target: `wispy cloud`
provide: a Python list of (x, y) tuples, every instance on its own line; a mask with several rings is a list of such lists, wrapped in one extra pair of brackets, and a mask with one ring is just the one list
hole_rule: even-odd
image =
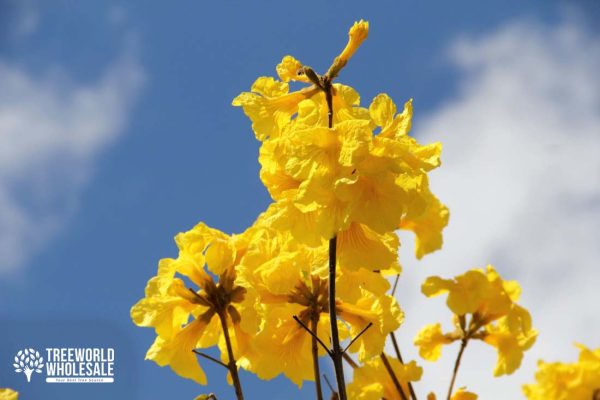
[[(562, 24), (550, 27), (537, 22), (521, 21), (479, 38), (468, 37), (458, 40), (451, 48), (451, 57), (462, 74), (458, 92), (443, 106), (416, 122), (416, 133), (423, 142), (442, 141), (444, 166), (432, 177), (433, 190), (451, 207), (451, 220), (446, 232), (444, 249), (418, 264), (408, 255), (412, 242), (406, 238), (401, 254), (406, 271), (397, 295), (409, 314), (401, 335), (407, 344), (422, 325), (442, 320), (451, 323), (442, 299), (424, 300), (418, 289), (426, 275), (451, 276), (472, 267), (493, 263), (506, 278), (519, 280), (523, 287), (522, 303), (532, 311), (535, 326), (541, 331), (537, 344), (527, 353), (521, 370), (509, 378), (493, 379), (494, 349), (477, 344), (468, 350), (458, 378), (458, 386), (467, 385), (486, 399), (521, 398), (520, 385), (532, 380), (537, 359), (575, 359), (574, 340), (600, 347), (600, 326), (597, 285), (600, 280), (600, 86), (600, 38), (582, 28), (577, 20), (567, 18)], [(436, 388), (439, 394), (445, 393), (457, 348), (446, 348), (440, 364), (425, 363), (429, 373), (422, 385)]]
[(80, 84), (70, 79), (66, 71), (54, 71), (45, 75), (37, 76), (16, 65), (12, 65), (0, 60), (0, 171), (0, 275), (14, 270), (23, 265), (64, 226), (75, 209), (80, 195), (89, 177), (95, 157), (124, 132), (129, 113), (143, 83), (143, 72), (132, 52), (127, 51), (109, 67), (98, 81), (92, 84)]

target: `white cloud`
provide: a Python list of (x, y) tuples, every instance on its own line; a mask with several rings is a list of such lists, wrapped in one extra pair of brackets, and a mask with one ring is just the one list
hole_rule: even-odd
[(43, 76), (36, 76), (17, 66), (8, 64), (0, 60), (0, 100), (0, 274), (12, 271), (23, 265), (62, 228), (76, 207), (81, 192), (89, 177), (95, 157), (123, 132), (130, 109), (141, 87), (143, 76), (143, 71), (129, 51), (115, 61), (98, 81), (92, 84), (79, 84), (68, 77), (65, 71), (54, 71)]
[[(600, 98), (600, 38), (583, 30), (577, 20), (568, 19), (552, 28), (533, 21), (521, 21), (479, 38), (462, 38), (451, 47), (451, 57), (462, 73), (458, 93), (438, 109), (416, 121), (414, 130), (422, 142), (440, 141), (444, 144), (443, 167), (432, 175), (432, 188), (451, 208), (451, 220), (446, 232), (444, 249), (419, 263), (410, 258), (411, 240), (405, 239), (401, 255), (405, 269), (397, 295), (407, 314), (406, 325), (399, 331), (408, 354), (416, 358), (416, 350), (408, 345), (419, 328), (428, 322), (445, 321), (448, 329), (450, 321), (442, 298), (425, 300), (418, 289), (427, 275), (452, 276), (469, 268), (493, 263), (506, 278), (519, 280), (523, 288), (522, 304), (530, 309), (540, 334), (536, 345), (527, 353), (521, 370), (509, 377), (497, 379), (491, 377), (496, 354), (492, 348), (477, 344), (468, 349), (457, 380), (457, 387), (467, 385), (485, 399), (522, 399), (521, 384), (532, 381), (537, 359), (556, 360), (574, 360), (577, 354), (571, 343), (577, 341), (600, 348), (600, 310), (597, 286), (600, 281)], [(430, 387), (445, 395), (457, 348), (445, 348), (441, 364), (423, 362), (427, 375), (418, 388)]]

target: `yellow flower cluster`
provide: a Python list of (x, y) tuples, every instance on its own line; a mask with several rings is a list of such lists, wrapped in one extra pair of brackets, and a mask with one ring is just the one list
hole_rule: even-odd
[(504, 281), (491, 265), (486, 270), (474, 269), (452, 279), (443, 279), (436, 276), (427, 278), (422, 287), (422, 292), (428, 297), (448, 293), (447, 305), (454, 314), (453, 318), (455, 331), (443, 334), (440, 323), (426, 326), (416, 336), (415, 343), (419, 348), (420, 355), (427, 360), (434, 361), (440, 357), (442, 346), (461, 340), (464, 345), (471, 339), (480, 340), (496, 348), (498, 355), (498, 359), (494, 372), (494, 376), (512, 373), (520, 366), (524, 351), (530, 348), (536, 340), (537, 332), (532, 326), (529, 312), (517, 304), (520, 294), (520, 287), (516, 281)]
[[(157, 275), (148, 282), (145, 296), (130, 311), (136, 325), (155, 328), (157, 337), (146, 356), (161, 366), (169, 365), (177, 374), (205, 385), (207, 380), (196, 356), (209, 357), (200, 350), (217, 345), (221, 351), (221, 362), (234, 374), (239, 366), (267, 380), (282, 373), (298, 385), (314, 378), (315, 339), (330, 344), (330, 304), (334, 305), (340, 340), (353, 339), (346, 350), (365, 364), (356, 376), (369, 375), (368, 368), (380, 368), (377, 359), (382, 353), (387, 336), (401, 325), (403, 314), (396, 300), (387, 293), (390, 286), (385, 276), (400, 271), (398, 260), (399, 241), (394, 231), (400, 228), (414, 231), (418, 237), (416, 253), (420, 257), (442, 246), (442, 230), (448, 222), (448, 211), (429, 190), (427, 173), (439, 165), (440, 144), (421, 145), (408, 135), (411, 126), (412, 102), (408, 101), (400, 114), (387, 94), (378, 95), (367, 109), (359, 106), (359, 93), (347, 86), (332, 83), (330, 97), (323, 89), (327, 83), (293, 57), (287, 55), (276, 68), (280, 79), (261, 77), (253, 84), (251, 92), (241, 94), (233, 101), (250, 117), (256, 137), (262, 142), (259, 158), (261, 165), (260, 177), (275, 201), (243, 234), (227, 235), (202, 223), (175, 238), (180, 253), (177, 258), (160, 260)], [(327, 79), (334, 79), (368, 34), (368, 24), (361, 21), (351, 28), (347, 45), (327, 73)], [(332, 304), (328, 297), (331, 249), (329, 240), (336, 237), (336, 297)], [(416, 365), (399, 366), (393, 360), (395, 367), (417, 380)], [(291, 79), (311, 85), (290, 93), (288, 83)], [(324, 348), (317, 348), (316, 357), (329, 353)]]
[(400, 400), (402, 399), (397, 386), (398, 383), (405, 396), (409, 396), (408, 382), (420, 381), (423, 371), (414, 361), (406, 364), (402, 363), (396, 358), (385, 356), (385, 360), (389, 363), (389, 367), (392, 369), (395, 383), (382, 358), (375, 358), (368, 361), (365, 364), (354, 370), (354, 379), (348, 386), (349, 398), (355, 400), (378, 400), (382, 399), (393, 400)]
[[(169, 365), (177, 374), (206, 385), (206, 378), (192, 350), (218, 345), (224, 355), (229, 342), (240, 364), (248, 362), (243, 357), (250, 341), (258, 327), (259, 319), (254, 307), (255, 294), (251, 290), (236, 283), (236, 269), (248, 246), (248, 234), (229, 236), (201, 223), (189, 231), (176, 236), (176, 242), (179, 249), (178, 259), (164, 259), (160, 261), (157, 274), (147, 284), (145, 297), (131, 308), (131, 317), (136, 325), (155, 328), (157, 336), (145, 357), (162, 366)], [(232, 328), (232, 338), (225, 334), (224, 325)], [(224, 356), (223, 361), (227, 363), (228, 359)], [(190, 282), (193, 287), (189, 287), (186, 282)]]
[[(400, 273), (398, 228), (411, 231), (416, 235), (415, 253), (418, 259), (442, 247), (442, 232), (449, 220), (449, 211), (430, 190), (428, 173), (440, 166), (440, 143), (422, 145), (409, 135), (413, 111), (411, 99), (399, 110), (387, 94), (378, 94), (366, 108), (360, 105), (360, 95), (349, 86), (333, 82), (368, 35), (369, 24), (361, 20), (350, 27), (348, 43), (323, 76), (293, 57), (286, 55), (276, 69), (279, 78), (259, 77), (248, 92), (242, 93), (232, 101), (250, 118), (256, 139), (260, 141), (260, 178), (274, 200), (246, 231), (231, 236), (202, 223), (175, 237), (179, 256), (160, 260), (157, 274), (148, 281), (145, 297), (130, 309), (134, 324), (155, 329), (156, 337), (145, 357), (203, 385), (208, 382), (198, 360), (209, 359), (226, 367), (238, 400), (244, 399), (237, 369), (242, 368), (268, 380), (282, 374), (300, 387), (304, 381), (316, 380), (317, 399), (324, 398), (320, 385), (319, 358), (328, 354), (333, 362), (337, 385), (331, 398), (366, 400), (401, 400), (416, 399), (412, 382), (419, 381), (424, 371), (413, 361), (404, 364), (394, 333), (405, 317), (393, 295), (387, 277)], [(461, 345), (448, 393), (450, 400), (475, 400), (478, 396), (462, 388), (452, 391), (462, 354), (470, 340), (481, 340), (497, 349), (498, 361), (493, 375), (511, 374), (520, 366), (524, 351), (532, 346), (537, 336), (528, 311), (517, 304), (521, 289), (515, 281), (504, 281), (490, 265), (486, 270), (474, 269), (452, 279), (429, 277), (421, 287), (427, 298), (447, 293), (447, 304), (453, 314), (454, 331), (444, 332), (440, 323), (424, 327), (413, 340), (423, 358), (433, 361), (440, 357), (443, 346), (459, 341)], [(596, 392), (591, 380), (598, 381), (600, 353), (583, 350), (578, 365), (541, 364), (537, 384), (524, 387), (529, 398), (582, 398)], [(345, 385), (343, 358), (354, 370), (352, 383)], [(383, 353), (387, 337), (391, 338), (397, 358)], [(220, 350), (220, 360), (201, 351), (215, 346)], [(290, 80), (306, 84), (300, 90), (290, 91)], [(551, 397), (561, 390), (573, 397)], [(216, 398), (211, 394), (196, 399)]]
[(580, 351), (579, 360), (575, 363), (547, 363), (543, 361), (538, 361), (538, 370), (535, 376), (537, 382), (533, 384), (524, 385), (523, 390), (528, 400), (595, 400), (600, 399), (600, 348), (591, 350), (582, 345), (577, 345)]
[(385, 94), (378, 95), (367, 108), (361, 107), (359, 94), (351, 87), (333, 83), (332, 107), (333, 111), (332, 128), (328, 123), (328, 106), (325, 94), (312, 86), (293, 92), (289, 92), (288, 80), (307, 81), (303, 65), (291, 56), (286, 56), (277, 67), (280, 81), (270, 77), (261, 77), (253, 85), (250, 92), (242, 93), (232, 103), (242, 108), (251, 121), (257, 139), (262, 141), (259, 158), (261, 166), (260, 176), (275, 202), (271, 223), (275, 228), (291, 232), (295, 240), (313, 246), (337, 236), (345, 243), (351, 241), (350, 245), (341, 249), (340, 256), (348, 258), (363, 267), (373, 269), (384, 269), (388, 266), (370, 255), (393, 257), (397, 247), (394, 229), (412, 230), (417, 236), (416, 253), (419, 258), (440, 248), (442, 244), (442, 230), (448, 223), (449, 211), (429, 190), (427, 173), (440, 165), (441, 144), (421, 145), (407, 134), (411, 128), (412, 102), (407, 101), (402, 112), (398, 114), (395, 103)]
[(18, 400), (19, 396), (17, 392), (9, 388), (0, 388), (0, 400)]
[[(231, 341), (237, 365), (255, 373), (262, 379), (271, 379), (282, 373), (299, 386), (306, 380), (313, 380), (311, 356), (311, 337), (293, 317), (297, 316), (307, 327), (314, 323), (312, 328), (324, 342), (328, 342), (329, 310), (327, 300), (327, 246), (309, 247), (293, 240), (290, 234), (276, 230), (265, 224), (270, 215), (268, 210), (244, 234), (228, 236), (201, 223), (175, 238), (180, 251), (178, 259), (161, 259), (157, 275), (150, 280), (146, 289), (146, 296), (131, 309), (132, 320), (138, 325), (155, 328), (157, 337), (146, 356), (161, 366), (169, 365), (177, 374), (206, 385), (206, 378), (193, 351), (217, 345), (221, 348), (223, 362), (228, 363), (226, 343), (220, 319), (225, 320), (232, 333)], [(400, 326), (403, 315), (395, 299), (386, 293), (390, 284), (381, 274), (363, 269), (339, 272), (336, 310), (341, 320), (339, 324), (343, 339), (354, 336), (367, 326), (372, 326), (348, 348), (362, 360), (378, 355), (382, 352), (386, 336)], [(186, 281), (193, 283), (198, 290), (186, 286)]]

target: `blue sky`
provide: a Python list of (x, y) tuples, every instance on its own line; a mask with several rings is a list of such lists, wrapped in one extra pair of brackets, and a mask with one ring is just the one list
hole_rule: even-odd
[[(400, 333), (406, 348), (420, 324), (445, 318), (440, 302), (411, 316), (421, 300), (415, 288), (426, 274), (448, 275), (493, 261), (501, 273), (524, 282), (524, 299), (547, 342), (529, 357), (521, 374), (492, 382), (491, 372), (476, 365), (478, 352), (493, 362), (491, 350), (476, 349), (458, 384), (474, 388), (485, 398), (518, 398), (518, 385), (531, 379), (536, 357), (572, 357), (571, 342), (576, 339), (597, 347), (600, 328), (589, 279), (597, 277), (600, 206), (600, 126), (599, 35), (593, 24), (600, 14), (597, 2), (523, 1), (384, 1), (368, 6), (358, 2), (176, 2), (0, 1), (0, 338), (0, 385), (20, 389), (23, 399), (188, 398), (213, 390), (221, 400), (234, 397), (220, 369), (204, 362), (210, 381), (207, 390), (143, 359), (154, 332), (133, 326), (128, 310), (140, 297), (160, 258), (175, 256), (174, 234), (203, 221), (228, 233), (244, 230), (270, 201), (258, 177), (257, 144), (242, 111), (231, 106), (231, 100), (261, 75), (274, 75), (274, 67), (287, 53), (323, 71), (345, 43), (348, 26), (361, 17), (371, 22), (370, 36), (339, 79), (357, 88), (366, 104), (379, 92), (386, 92), (399, 103), (414, 97), (416, 117), (413, 133), (425, 142), (440, 140), (447, 146), (442, 169), (432, 182), (453, 213), (445, 249), (418, 265), (409, 257), (410, 237), (400, 253), (405, 272), (398, 298), (408, 317)], [(111, 386), (27, 384), (10, 366), (13, 355), (24, 346), (111, 346), (117, 349), (117, 383)], [(263, 383), (243, 372), (242, 377), (248, 399), (268, 391), (274, 399), (313, 398), (310, 384), (299, 394), (285, 378)], [(434, 369), (425, 385), (448, 373)], [(573, 329), (555, 325), (556, 313)], [(549, 287), (556, 300), (547, 300)]]

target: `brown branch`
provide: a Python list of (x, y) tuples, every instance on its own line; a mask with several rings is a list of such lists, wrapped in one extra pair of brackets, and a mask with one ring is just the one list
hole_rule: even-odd
[[(344, 353), (341, 348), (337, 323), (336, 306), (336, 266), (337, 262), (336, 258), (337, 242), (336, 236), (329, 241), (329, 308), (331, 332), (332, 349), (330, 353), (333, 361), (336, 378), (338, 392), (340, 400), (347, 400), (344, 372), (342, 358)], [(328, 98), (329, 114), (329, 125), (332, 126), (332, 118), (333, 114), (331, 106), (331, 85), (329, 81), (328, 90), (326, 94)]]
[(227, 324), (227, 315), (222, 311), (218, 313), (218, 314), (222, 327), (227, 349), (229, 362), (228, 363), (228, 367), (234, 386), (237, 400), (244, 400), (241, 384), (238, 373), (237, 366), (234, 356), (231, 341)]

